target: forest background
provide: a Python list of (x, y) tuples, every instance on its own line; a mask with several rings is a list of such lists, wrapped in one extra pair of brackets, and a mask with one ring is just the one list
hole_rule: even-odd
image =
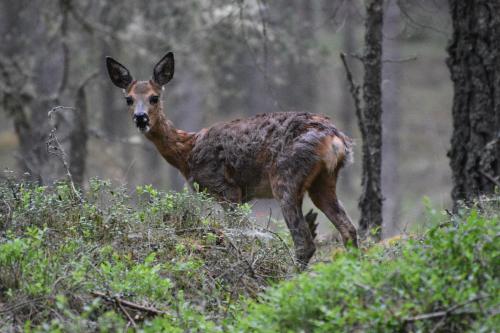
[[(185, 184), (179, 173), (164, 161), (151, 144), (144, 139), (133, 125), (120, 92), (109, 81), (104, 65), (104, 57), (109, 55), (127, 65), (138, 78), (150, 78), (152, 67), (166, 51), (174, 51), (176, 58), (175, 79), (166, 87), (165, 112), (178, 128), (195, 131), (215, 123), (265, 112), (288, 110), (316, 112), (330, 116), (335, 124), (357, 142), (354, 165), (342, 172), (339, 194), (354, 220), (358, 219), (357, 201), (361, 193), (361, 140), (349, 88), (339, 54), (345, 51), (357, 82), (362, 82), (362, 67), (358, 57), (363, 53), (364, 1), (346, 0), (333, 1), (267, 0), (243, 1), (213, 0), (161, 1), (155, 0), (146, 3), (128, 0), (117, 2), (94, 0), (79, 2), (69, 0), (35, 1), (0, 1), (0, 78), (0, 105), (5, 119), (0, 124), (0, 167), (7, 173), (15, 173), (46, 185), (66, 177), (61, 159), (50, 153), (50, 133), (57, 127), (57, 137), (66, 153), (74, 181), (86, 188), (91, 177), (109, 179), (132, 190), (140, 184), (151, 184), (165, 190), (180, 190)], [(451, 130), (452, 84), (446, 62), (446, 50), (452, 29), (446, 0), (392, 0), (385, 3), (382, 88), (383, 94), (383, 145), (382, 190), (384, 198), (384, 236), (404, 232), (424, 212), (423, 197), (429, 197), (436, 206), (450, 207), (451, 173), (446, 154), (450, 146)], [(279, 210), (273, 201), (262, 200), (254, 205), (253, 215), (266, 222), (270, 213), (279, 220)], [(322, 237), (328, 237), (334, 228), (320, 215)], [(58, 109), (49, 117), (47, 113), (57, 105), (68, 107)]]

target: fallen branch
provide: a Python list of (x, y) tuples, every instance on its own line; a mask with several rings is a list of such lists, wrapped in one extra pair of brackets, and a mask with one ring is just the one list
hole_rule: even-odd
[(7, 313), (17, 311), (25, 307), (30, 305), (34, 305), (40, 302), (47, 300), (47, 298), (45, 297), (36, 297), (38, 298), (31, 299), (24, 301), (16, 303), (9, 307), (5, 307), (0, 308), (0, 314), (5, 313)]
[(250, 275), (252, 278), (256, 279), (257, 277), (256, 273), (253, 266), (252, 265), (249, 260), (245, 257), (244, 256), (241, 251), (234, 243), (230, 238), (231, 237), (226, 237), (226, 238), (231, 246), (237, 251), (237, 256), (239, 260), (243, 260), (247, 265), (249, 269)]
[(417, 321), (433, 319), (441, 318), (445, 318), (449, 316), (465, 315), (469, 314), (469, 315), (481, 313), (480, 311), (469, 311), (463, 310), (465, 311), (452, 311), (454, 312), (446, 311), (440, 311), (418, 315), (414, 317), (409, 317), (405, 319), (404, 320), (405, 323), (415, 322)]
[(115, 298), (115, 302), (123, 313), (124, 313), (128, 320), (136, 330), (137, 328), (136, 324), (134, 320), (130, 315), (128, 312), (123, 306), (121, 302), (119, 302), (117, 298)]
[(268, 229), (264, 230), (264, 231), (271, 234), (272, 235), (282, 243), (286, 249), (288, 254), (290, 258), (292, 263), (294, 263), (294, 265), (297, 265), (296, 258), (291, 249), (281, 236), (277, 233), (271, 230)]
[(99, 297), (105, 300), (106, 301), (118, 304), (122, 306), (126, 306), (127, 307), (154, 315), (165, 315), (163, 314), (171, 315), (170, 313), (166, 311), (162, 311), (151, 307), (143, 306), (139, 304), (128, 301), (123, 299), (118, 296), (111, 296), (101, 292), (97, 291), (93, 291), (90, 293), (94, 296)]
[(405, 323), (431, 319), (446, 317), (450, 315), (467, 314), (474, 314), (478, 312), (474, 311), (466, 311), (454, 312), (457, 310), (471, 303), (476, 302), (483, 299), (491, 297), (492, 296), (479, 296), (467, 301), (463, 303), (457, 304), (451, 307), (446, 310), (429, 313), (422, 314), (412, 317), (405, 318), (404, 321)]

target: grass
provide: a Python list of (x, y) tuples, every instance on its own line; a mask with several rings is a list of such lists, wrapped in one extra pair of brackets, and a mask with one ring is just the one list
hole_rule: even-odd
[(499, 199), (491, 199), (451, 217), (429, 209), (434, 226), (410, 237), (397, 237), (378, 244), (365, 242), (360, 251), (333, 250), (330, 255), (331, 262), (313, 265), (309, 271), (298, 274), (293, 261), (287, 232), (277, 233), (255, 225), (249, 218), (249, 207), (244, 206), (225, 214), (207, 195), (187, 192), (163, 193), (150, 186), (143, 186), (130, 193), (124, 188), (113, 188), (108, 181), (92, 180), (89, 191), (79, 199), (67, 184), (61, 183), (51, 188), (7, 180), (0, 187), (0, 332), (117, 332), (137, 330), (147, 332), (493, 332), (500, 326), (499, 260), (500, 248)]

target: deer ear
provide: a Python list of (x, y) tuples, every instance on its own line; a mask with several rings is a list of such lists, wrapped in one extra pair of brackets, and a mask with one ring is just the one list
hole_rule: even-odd
[(128, 69), (117, 61), (110, 57), (106, 57), (106, 65), (110, 79), (116, 86), (120, 88), (125, 89), (129, 86), (133, 79)]
[(174, 56), (172, 52), (168, 52), (154, 67), (153, 78), (154, 82), (161, 86), (162, 86), (169, 82), (173, 78), (174, 72)]

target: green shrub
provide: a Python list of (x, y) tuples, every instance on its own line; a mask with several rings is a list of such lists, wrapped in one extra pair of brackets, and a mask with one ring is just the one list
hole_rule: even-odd
[[(238, 208), (231, 212), (224, 212), (215, 201), (203, 193), (193, 193), (187, 190), (177, 193), (163, 193), (148, 185), (139, 187), (132, 193), (122, 187), (114, 188), (109, 182), (93, 179), (87, 193), (76, 195), (66, 183), (59, 183), (52, 187), (41, 187), (34, 184), (9, 182), (0, 184), (0, 198), (4, 204), (0, 207), (0, 304), (9, 305), (0, 310), (0, 331), (14, 329), (13, 323), (26, 322), (24, 330), (57, 331), (113, 331), (119, 326), (121, 331), (130, 322), (126, 313), (137, 318), (137, 325), (172, 325), (209, 327), (229, 313), (229, 309), (239, 297), (255, 295), (271, 283), (296, 271), (293, 260), (289, 253), (290, 244), (287, 236), (280, 236), (262, 229), (250, 220), (248, 205)], [(153, 313), (132, 308), (122, 309), (119, 299), (166, 314), (161, 321), (149, 321)]]
[(338, 249), (332, 252), (332, 262), (314, 265), (309, 271), (294, 277), (295, 270), (288, 233), (278, 234), (258, 227), (248, 218), (249, 206), (243, 206), (231, 212), (224, 212), (208, 195), (186, 191), (178, 193), (164, 193), (149, 186), (141, 186), (131, 193), (125, 188), (113, 188), (108, 181), (92, 180), (88, 192), (76, 196), (67, 184), (61, 182), (53, 187), (40, 187), (32, 184), (9, 182), (0, 185), (0, 291), (0, 331), (53, 332), (112, 332), (137, 330), (147, 332), (490, 332), (500, 326), (499, 258), (500, 252), (499, 200), (490, 199), (452, 218), (435, 210), (429, 216), (434, 226), (422, 234), (397, 238), (378, 244), (363, 244), (362, 250), (343, 251)]
[(263, 294), (259, 301), (250, 302), (247, 310), (240, 313), (235, 323), (229, 326), (229, 331), (240, 332), (391, 332), (407, 331), (416, 332), (440, 331), (445, 332), (493, 332), (499, 327), (500, 283), (499, 277), (500, 251), (500, 227), (498, 215), (482, 217), (473, 209), (466, 217), (435, 226), (424, 235), (399, 244), (399, 255), (394, 257), (393, 246), (389, 249), (382, 245), (377, 245), (365, 253), (355, 252), (338, 255), (332, 263), (318, 265), (308, 274), (304, 274), (290, 281), (282, 283)]

